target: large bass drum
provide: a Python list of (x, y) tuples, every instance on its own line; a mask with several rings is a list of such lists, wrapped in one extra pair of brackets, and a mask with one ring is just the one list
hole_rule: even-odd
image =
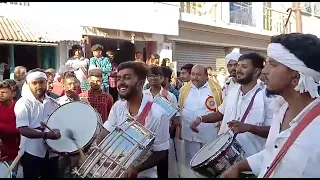
[(217, 139), (212, 142), (207, 144), (199, 150), (190, 162), (191, 169), (204, 176), (212, 178), (216, 178), (220, 176), (224, 171), (231, 167), (235, 163), (240, 161), (244, 156), (244, 152), (240, 144), (234, 139), (232, 134), (228, 133), (218, 135)]
[(90, 154), (81, 166), (73, 172), (77, 177), (84, 178), (119, 178), (123, 177), (126, 172), (130, 167), (135, 166), (147, 158), (150, 154), (150, 148), (154, 141), (155, 135), (136, 121), (134, 119), (128, 118), (124, 123), (117, 127), (111, 133), (106, 136), (98, 146), (93, 146)]
[(80, 148), (87, 148), (93, 141), (100, 132), (101, 128), (101, 118), (98, 112), (92, 107), (88, 104), (84, 102), (79, 101), (75, 101), (62, 105), (51, 114), (46, 124), (52, 129), (59, 129), (61, 134), (61, 138), (57, 140), (46, 139), (45, 142), (51, 149), (54, 152), (61, 155), (78, 153), (78, 149), (76, 145), (68, 138), (67, 133), (68, 129), (73, 132), (73, 136)]
[[(0, 163), (0, 178), (12, 178), (12, 173), (13, 172), (9, 171), (9, 165), (8, 166), (7, 162), (3, 161), (1, 162)], [(9, 172), (9, 174), (7, 173)], [(8, 177), (7, 175), (8, 174)]]

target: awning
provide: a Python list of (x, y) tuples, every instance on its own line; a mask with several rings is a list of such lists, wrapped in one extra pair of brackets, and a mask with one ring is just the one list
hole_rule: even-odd
[(31, 25), (31, 22), (27, 20), (15, 19), (9, 19), (4, 17), (0, 17), (0, 42), (3, 41), (11, 41), (26, 42), (47, 43), (56, 43), (58, 39), (52, 38), (55, 37), (49, 34), (49, 33), (37, 28), (36, 27)]

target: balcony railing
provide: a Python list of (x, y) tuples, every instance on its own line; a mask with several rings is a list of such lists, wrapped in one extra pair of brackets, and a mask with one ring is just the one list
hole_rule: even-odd
[(269, 31), (277, 33), (290, 33), (294, 30), (292, 30), (293, 21), (295, 20), (291, 16), (286, 27), (284, 27), (288, 17), (289, 17), (289, 14), (290, 13), (277, 11), (267, 7), (264, 7), (263, 16), (263, 29)]

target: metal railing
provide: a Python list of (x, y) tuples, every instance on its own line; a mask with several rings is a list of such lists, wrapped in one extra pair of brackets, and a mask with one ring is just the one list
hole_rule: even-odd
[(263, 14), (263, 29), (269, 31), (277, 33), (290, 33), (294, 30), (292, 30), (293, 21), (294, 21), (293, 17), (290, 18), (286, 27), (284, 27), (286, 23), (289, 13), (285, 12), (281, 12), (267, 7), (264, 7)]

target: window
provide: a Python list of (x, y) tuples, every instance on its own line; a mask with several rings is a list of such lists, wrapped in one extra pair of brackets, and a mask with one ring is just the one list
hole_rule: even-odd
[(230, 22), (233, 23), (242, 24), (244, 25), (255, 26), (253, 22), (252, 15), (252, 2), (230, 2)]

